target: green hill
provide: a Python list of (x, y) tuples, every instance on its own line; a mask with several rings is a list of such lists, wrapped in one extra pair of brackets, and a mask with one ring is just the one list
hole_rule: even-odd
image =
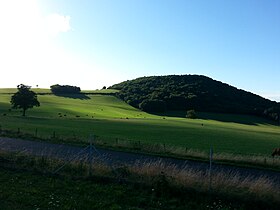
[(195, 75), (170, 75), (168, 76), (159, 76), (143, 77), (113, 85), (111, 88), (119, 90), (118, 97), (134, 107), (139, 108), (145, 111), (155, 113), (178, 110), (183, 111), (194, 109), (195, 111), (206, 112), (245, 114), (251, 114), (261, 116), (265, 116), (277, 121), (279, 120), (280, 107), (280, 103), (274, 102), (252, 93), (242, 90), (221, 82), (217, 81), (205, 76)]
[(16, 133), (20, 128), (20, 132), (32, 134), (47, 139), (53, 135), (53, 132), (66, 143), (69, 141), (79, 143), (88, 141), (88, 136), (93, 133), (98, 136), (98, 139), (111, 143), (115, 143), (116, 138), (127, 141), (151, 144), (164, 144), (177, 147), (197, 149), (203, 151), (208, 151), (209, 147), (213, 146), (216, 152), (225, 152), (247, 154), (263, 154), (270, 155), (272, 149), (279, 146), (280, 141), (279, 136), (280, 132), (279, 127), (271, 124), (266, 120), (257, 116), (202, 113), (198, 113), (199, 119), (194, 120), (180, 117), (172, 117), (155, 115), (144, 112), (129, 105), (113, 95), (109, 95), (90, 91), (82, 98), (76, 95), (58, 96), (52, 94), (45, 90), (39, 90), (38, 98), (42, 106), (27, 110), (27, 116), (22, 118), (20, 110), (11, 110), (10, 99), (14, 90), (0, 90), (0, 130), (12, 130)]

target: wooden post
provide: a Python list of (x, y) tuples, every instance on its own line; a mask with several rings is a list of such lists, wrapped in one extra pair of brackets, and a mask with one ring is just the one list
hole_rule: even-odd
[(20, 128), (18, 128), (17, 134), (21, 133), (20, 132)]
[(38, 131), (36, 127), (35, 132), (35, 137), (37, 137), (37, 136)]
[(92, 171), (93, 157), (93, 150), (92, 141), (94, 137), (94, 135), (91, 135), (90, 137), (90, 141), (89, 156), (89, 176), (92, 176)]
[(53, 132), (53, 138), (57, 137), (56, 136), (56, 134), (54, 130)]
[(212, 188), (212, 163), (213, 153), (213, 149), (214, 148), (210, 147), (209, 162), (209, 192), (211, 192)]

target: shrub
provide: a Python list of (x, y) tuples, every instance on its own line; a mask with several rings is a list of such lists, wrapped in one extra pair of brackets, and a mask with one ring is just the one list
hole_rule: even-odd
[(53, 94), (76, 94), (80, 93), (81, 90), (80, 87), (73, 86), (67, 85), (61, 85), (58, 84), (50, 86), (51, 90)]
[(197, 117), (195, 110), (188, 110), (187, 113), (186, 117), (192, 119), (196, 119)]

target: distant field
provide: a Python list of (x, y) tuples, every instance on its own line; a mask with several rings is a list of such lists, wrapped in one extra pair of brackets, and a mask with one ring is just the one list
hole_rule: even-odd
[(9, 89), (0, 89), (0, 125), (5, 129), (11, 129), (16, 130), (19, 128), (24, 132), (34, 133), (37, 128), (38, 136), (49, 137), (55, 130), (57, 135), (70, 138), (74, 136), (79, 137), (86, 141), (89, 134), (93, 133), (99, 137), (113, 142), (116, 138), (128, 140), (139, 141), (147, 143), (163, 143), (175, 146), (181, 146), (201, 150), (208, 150), (210, 146), (213, 146), (214, 150), (220, 152), (228, 152), (246, 154), (265, 154), (270, 155), (272, 149), (280, 146), (280, 126), (269, 124), (270, 122), (258, 117), (235, 115), (229, 115), (198, 113), (201, 118), (193, 120), (180, 117), (174, 117), (160, 116), (148, 114), (132, 107), (113, 96), (109, 95), (88, 95), (84, 98), (72, 97), (60, 97), (52, 95), (39, 95), (38, 98), (41, 104), (40, 108), (34, 108), (27, 111), (27, 117), (22, 117), (18, 110), (9, 111), (11, 94), (2, 94), (13, 90)]

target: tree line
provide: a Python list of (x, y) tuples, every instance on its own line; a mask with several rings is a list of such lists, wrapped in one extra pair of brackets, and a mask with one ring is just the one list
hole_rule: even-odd
[(67, 85), (62, 85), (56, 84), (51, 86), (50, 86), (52, 93), (55, 94), (59, 95), (60, 94), (79, 94), (81, 91), (80, 87)]
[(237, 114), (248, 114), (262, 116), (275, 120), (279, 120), (280, 112), (280, 104), (274, 101), (271, 101), (255, 94), (251, 93), (201, 75), (170, 75), (168, 76), (159, 76), (143, 77), (113, 85), (108, 88), (120, 90), (117, 94), (119, 98), (131, 105), (144, 111), (151, 112), (157, 112), (162, 113), (171, 110), (182, 110), (180, 111), (193, 110), (203, 112), (232, 113)]

